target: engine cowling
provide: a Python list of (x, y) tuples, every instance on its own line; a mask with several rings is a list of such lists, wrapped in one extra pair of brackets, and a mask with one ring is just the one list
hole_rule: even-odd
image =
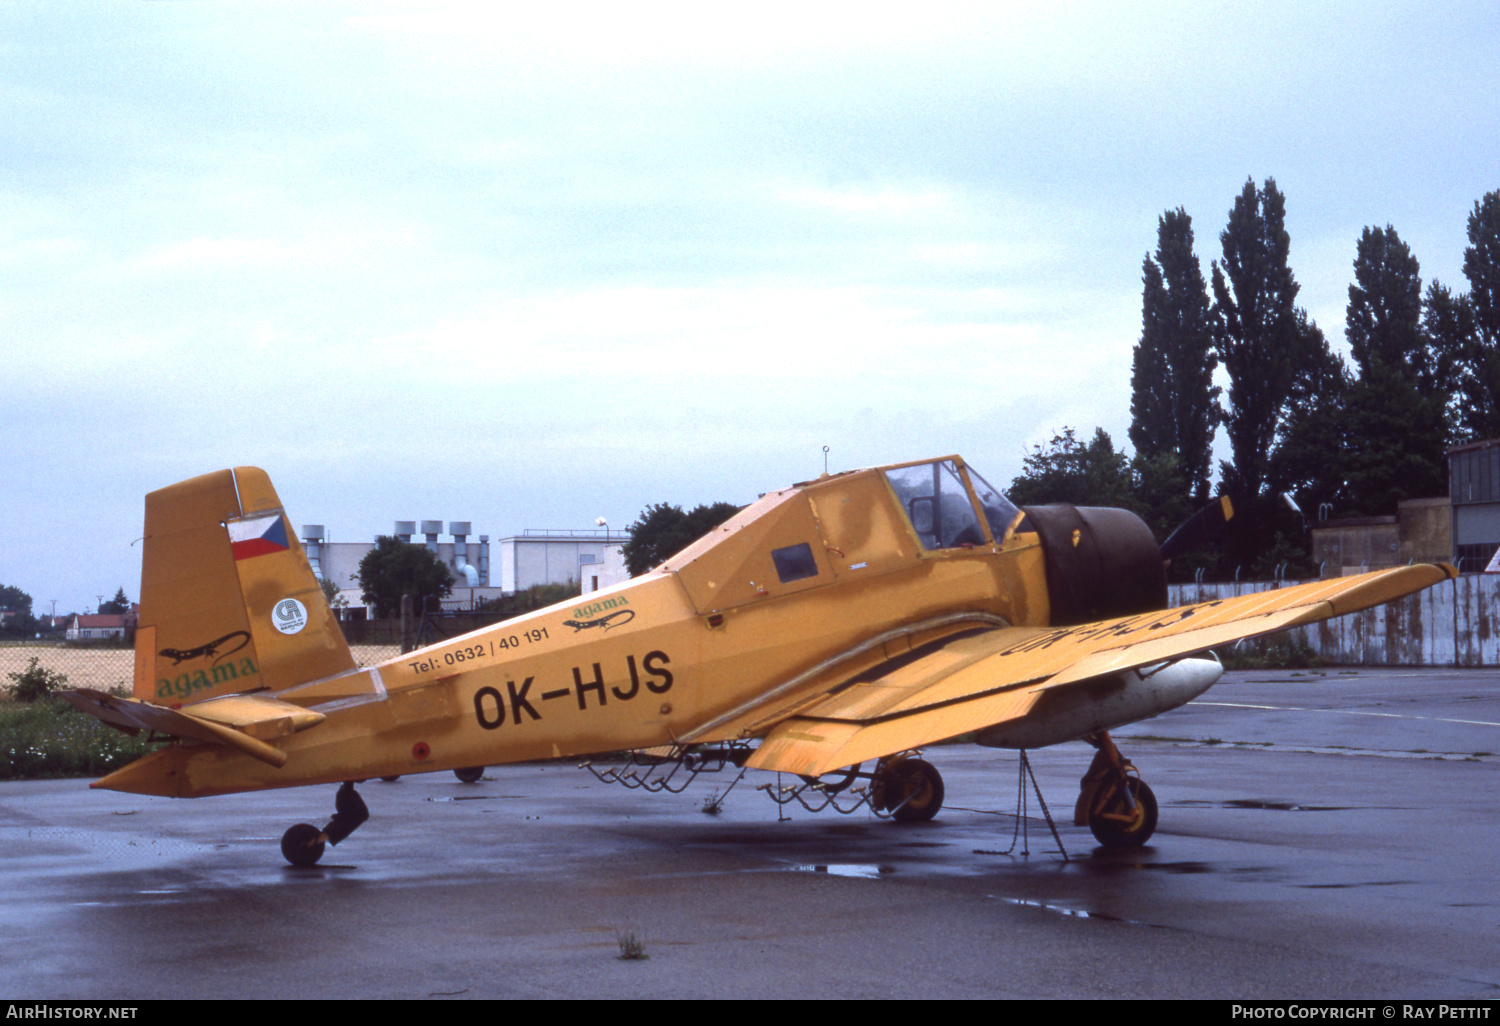
[(1039, 535), (1044, 553), (1052, 626), (1067, 626), (1164, 609), (1168, 599), (1166, 573), (1162, 553), (1150, 529), (1138, 516), (1123, 509), (1056, 504), (1021, 508), (1027, 517), (1020, 530), (1031, 528)]

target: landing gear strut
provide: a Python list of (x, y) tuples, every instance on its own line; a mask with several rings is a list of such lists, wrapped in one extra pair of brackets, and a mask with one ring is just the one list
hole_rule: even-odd
[(1085, 738), (1098, 749), (1082, 782), (1074, 819), (1075, 825), (1088, 825), (1099, 843), (1108, 848), (1141, 847), (1152, 835), (1157, 825), (1158, 805), (1152, 790), (1139, 777), (1138, 770), (1123, 757), (1106, 731)]
[(336, 811), (331, 820), (321, 829), (306, 823), (294, 825), (286, 831), (281, 840), (281, 852), (290, 864), (301, 867), (309, 867), (316, 864), (324, 853), (326, 844), (336, 845), (346, 838), (369, 817), (367, 806), (355, 790), (353, 781), (348, 781), (341, 785), (336, 795)]

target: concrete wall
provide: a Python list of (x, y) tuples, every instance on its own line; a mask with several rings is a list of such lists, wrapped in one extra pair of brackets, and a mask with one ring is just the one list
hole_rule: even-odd
[(1405, 500), (1398, 503), (1399, 546), (1399, 562), (1449, 562), (1453, 557), (1452, 505), (1446, 497)]
[(1399, 525), (1396, 517), (1373, 517), (1368, 518), (1321, 522), (1312, 528), (1312, 561), (1323, 567), (1325, 576), (1332, 577), (1345, 573), (1359, 573), (1368, 570), (1397, 565), (1399, 561)]
[[(1500, 665), (1500, 575), (1467, 574), (1387, 605), (1286, 632), (1286, 636), (1301, 637), (1325, 661), (1335, 664), (1459, 666), (1470, 667)], [(1173, 607), (1258, 592), (1279, 586), (1269, 581), (1170, 586), (1169, 602)], [(1287, 588), (1301, 582), (1287, 581), (1279, 585)]]

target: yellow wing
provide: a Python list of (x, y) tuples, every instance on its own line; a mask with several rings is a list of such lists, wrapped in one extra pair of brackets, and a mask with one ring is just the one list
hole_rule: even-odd
[(1421, 564), (1066, 628), (1005, 628), (962, 634), (923, 648), (915, 657), (893, 660), (877, 670), (836, 682), (811, 699), (804, 693), (780, 709), (758, 709), (754, 722), (773, 725), (747, 766), (813, 775), (1028, 716), (1046, 691), (1176, 659), (1231, 642), (1336, 617), (1389, 602), (1457, 575), (1445, 564)]

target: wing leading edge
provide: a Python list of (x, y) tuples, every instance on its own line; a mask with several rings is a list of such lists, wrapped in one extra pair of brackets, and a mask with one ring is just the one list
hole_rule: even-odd
[(801, 707), (773, 727), (747, 764), (753, 768), (817, 775), (860, 762), (1027, 717), (1048, 691), (1182, 658), (1221, 645), (1343, 615), (1385, 603), (1457, 576), (1447, 564), (1420, 564), (1066, 628), (1001, 628), (939, 641), (913, 658), (898, 661), (881, 675), (863, 674), (830, 687), (821, 701)]

